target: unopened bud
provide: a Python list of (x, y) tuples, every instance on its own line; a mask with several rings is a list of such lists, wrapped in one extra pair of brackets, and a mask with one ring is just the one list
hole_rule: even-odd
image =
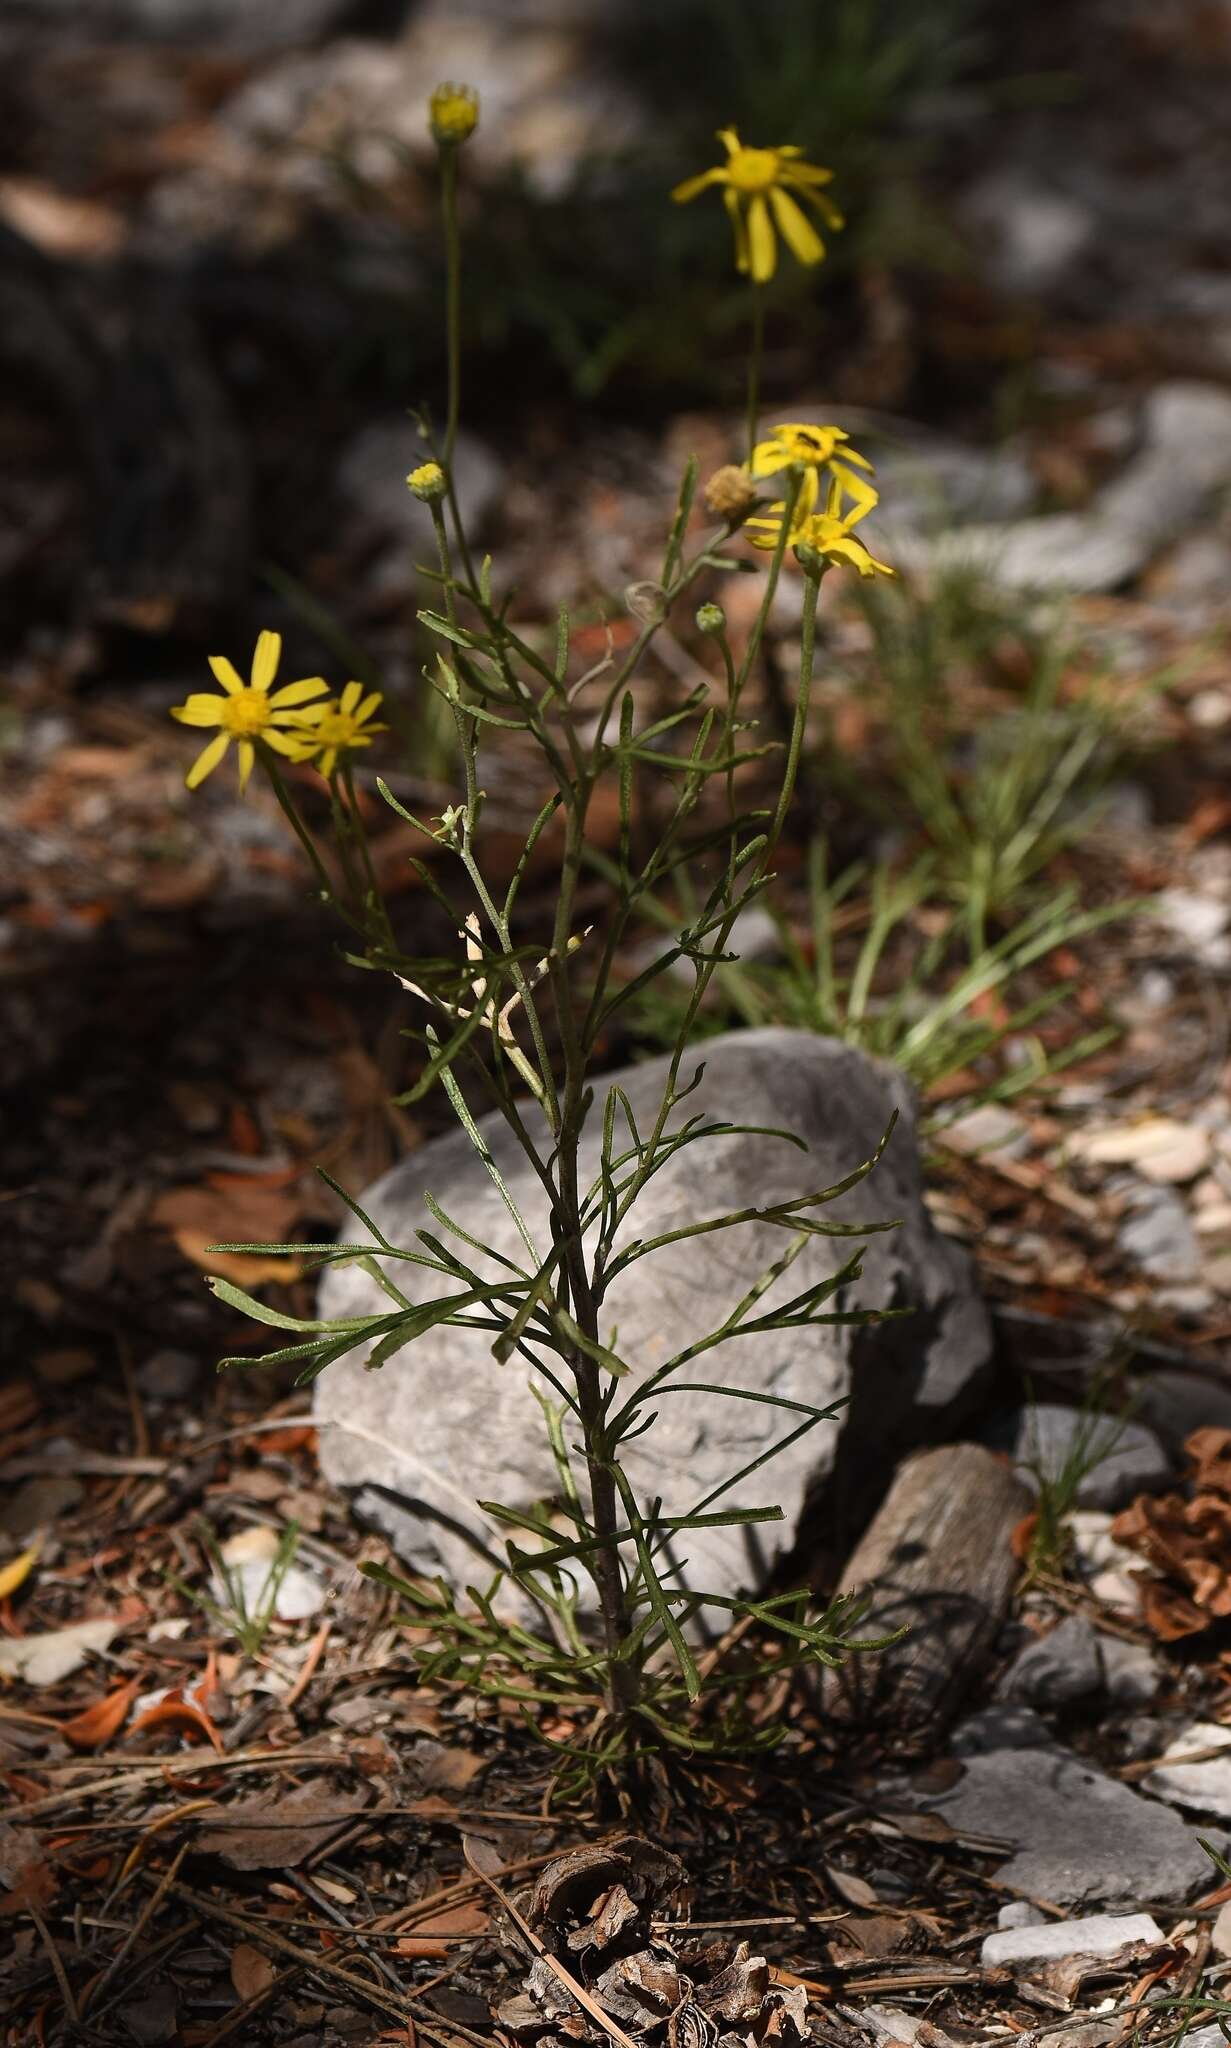
[(446, 82), (436, 87), (429, 99), (429, 123), (434, 140), (442, 147), (456, 146), (466, 141), (477, 126), (479, 115), (479, 96), (472, 87)]
[(699, 607), (695, 616), (695, 623), (701, 633), (709, 635), (718, 635), (725, 631), (726, 617), (721, 605), (713, 602), (706, 602)]
[(733, 524), (742, 523), (756, 504), (759, 494), (756, 484), (746, 470), (736, 464), (728, 464), (721, 467), (710, 476), (704, 488), (704, 497), (707, 508), (716, 516), (724, 518)]
[(419, 466), (407, 476), (406, 481), (409, 488), (416, 497), (427, 502), (439, 501), (445, 496), (447, 489), (447, 480), (440, 464), (432, 460)]

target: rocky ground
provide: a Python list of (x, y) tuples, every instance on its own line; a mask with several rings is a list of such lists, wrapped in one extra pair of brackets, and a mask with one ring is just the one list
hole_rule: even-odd
[[(1015, 31), (999, 98), (976, 66), (938, 122), (932, 199), (963, 258), (935, 272), (866, 255), (832, 383), (785, 343), (771, 364), (775, 417), (842, 416), (879, 464), (882, 547), (925, 595), (976, 604), (932, 677), (948, 708), (926, 729), (965, 803), (1054, 654), (1060, 714), (1098, 697), (1116, 737), (1099, 739), (1099, 802), (1047, 845), (1033, 887), (1093, 910), (1144, 898), (973, 999), (995, 1042), (922, 1073), (917, 1106), (859, 1051), (801, 1035), (773, 926), (744, 927), (759, 1031), (718, 1009), (704, 1021), (725, 1086), (785, 1100), (842, 1172), (876, 1146), (893, 1092), (909, 1110), (867, 1213), (908, 1219), (867, 1266), (866, 1287), (926, 1305), (860, 1353), (835, 1347), (809, 1363), (850, 1412), (782, 1483), (790, 1515), (830, 1476), (793, 1561), (819, 1593), (868, 1584), (879, 1620), (909, 1633), (838, 1685), (770, 1689), (792, 1732), (771, 1761), (696, 1764), (618, 1828), (549, 1802), (546, 1755), (500, 1706), (417, 1685), (405, 1621), (358, 1564), (428, 1565), (414, 1395), (363, 1420), (344, 1376), (310, 1397), (273, 1369), (214, 1375), (215, 1359), (264, 1346), (202, 1283), (219, 1271), (302, 1315), (316, 1284), (301, 1266), (206, 1247), (331, 1233), (342, 1209), (313, 1169), (404, 1206), (462, 1172), (438, 1104), (392, 1105), (414, 1074), (401, 997), (347, 971), (307, 903), (297, 850), (273, 802), (215, 779), (191, 799), (169, 706), (200, 681), (203, 650), (273, 621), (310, 664), (364, 650), (413, 736), (412, 766), (382, 764), (406, 801), (435, 810), (450, 797), (450, 761), (416, 691), (419, 511), (400, 483), (415, 446), (405, 393), (440, 370), (408, 315), (433, 279), (419, 125), (424, 78), (462, 72), (484, 92), (478, 168), (496, 196), (522, 163), (535, 205), (563, 207), (597, 128), (614, 149), (660, 147), (658, 117), (596, 36), (593, 8), (236, 6), (115, 0), (88, 41), (68, 12), (21, 0), (5, 14), (0, 549), (8, 649), (0, 779), (0, 961), (8, 1244), (0, 1423), (0, 1916), (8, 2043), (306, 2043), (774, 2040), (964, 2048), (1024, 2036), (1070, 2048), (1222, 2038), (1231, 1909), (1231, 1123), (1226, 988), (1230, 972), (1231, 184), (1224, 173), (1231, 19), (1223, 5), (1044, 9)], [(594, 656), (627, 625), (621, 592), (652, 572), (682, 459), (726, 460), (738, 428), (724, 391), (702, 407), (637, 365), (586, 422), (548, 345), (527, 344), (523, 309), (477, 346), (460, 487), (533, 626), (579, 592)], [(837, 861), (953, 857), (938, 815), (910, 811), (894, 761), (901, 706), (884, 628), (833, 582), (825, 588), (825, 684), (779, 907), (806, 944), (805, 838), (823, 828)], [(361, 784), (401, 931), (430, 944), (435, 927), (370, 775)], [(874, 984), (885, 1015), (950, 902), (941, 892), (908, 909)], [(492, 770), (492, 860), (531, 802), (514, 754)], [(773, 725), (799, 593), (786, 577), (760, 716)], [(430, 1459), (442, 1487), (467, 1481), (487, 1402)], [(709, 658), (683, 631), (648, 684), (665, 692)], [(607, 1047), (611, 1069), (661, 1051), (661, 1018)], [(835, 1128), (812, 1065), (839, 1061), (850, 1128)], [(835, 941), (849, 975), (870, 918), (859, 891)], [(685, 1268), (662, 1279), (673, 1315), (719, 1279)], [(686, 1478), (712, 1454), (699, 1412), (672, 1453)], [(226, 1614), (237, 1578), (269, 1626), (245, 1641)], [(1019, 1094), (1002, 1087), (1041, 1047), (1054, 1071)], [(712, 591), (747, 631), (745, 578)], [(712, 1168), (717, 1183), (770, 1170), (740, 1155)], [(922, 993), (935, 1006), (958, 973), (950, 960)]]

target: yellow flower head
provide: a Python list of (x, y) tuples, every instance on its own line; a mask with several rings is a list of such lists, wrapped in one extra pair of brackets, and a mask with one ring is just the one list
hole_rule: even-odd
[(817, 212), (831, 230), (841, 229), (844, 219), (821, 188), (832, 180), (832, 171), (803, 162), (798, 147), (752, 148), (742, 145), (736, 130), (729, 128), (717, 132), (727, 151), (727, 162), (680, 183), (670, 195), (677, 203), (687, 202), (711, 185), (720, 185), (734, 232), (737, 267), (760, 285), (773, 276), (777, 259), (776, 228), (801, 264), (813, 265), (825, 257), (825, 245), (792, 193), (796, 193)]
[(447, 489), (447, 481), (441, 465), (434, 460), (429, 460), (410, 472), (406, 479), (408, 487), (416, 497), (429, 502), (443, 498)]
[[(873, 557), (864, 544), (853, 536), (852, 528), (878, 503), (877, 493), (852, 473), (832, 471), (825, 511), (806, 510), (797, 502), (787, 537), (788, 545), (807, 550), (829, 565), (851, 564), (863, 577), (895, 573), (890, 566)], [(785, 501), (772, 506), (769, 515), (748, 521), (748, 536), (755, 546), (765, 549), (777, 546), (786, 512)], [(850, 509), (843, 510), (843, 499), (850, 495)]]
[(808, 423), (783, 423), (774, 427), (769, 437), (755, 444), (749, 466), (753, 478), (762, 478), (794, 465), (803, 471), (796, 511), (797, 517), (812, 513), (817, 507), (822, 473), (840, 477), (849, 493), (869, 509), (877, 502), (877, 493), (853, 474), (852, 468), (872, 474), (872, 464), (850, 445), (847, 432), (833, 425), (812, 425)]
[(328, 689), (322, 676), (294, 681), (271, 693), (281, 653), (281, 635), (262, 630), (255, 649), (249, 681), (246, 685), (229, 659), (214, 654), (208, 662), (223, 694), (196, 692), (172, 711), (172, 716), (188, 726), (220, 728), (188, 771), (187, 786), (195, 789), (220, 762), (232, 740), (238, 741), (239, 781), (241, 792), (245, 789), (255, 760), (255, 744), (258, 740), (284, 755), (294, 755), (297, 747), (285, 729), (298, 721), (302, 706)]
[(382, 724), (371, 724), (373, 715), (382, 702), (381, 693), (373, 691), (364, 696), (363, 684), (352, 680), (345, 685), (339, 698), (331, 698), (323, 703), (310, 705), (297, 720), (297, 729), (292, 735), (292, 750), (297, 761), (313, 761), (321, 774), (327, 778), (333, 774), (339, 753), (370, 745), (372, 734), (388, 729)]
[(467, 85), (444, 82), (435, 88), (429, 99), (429, 122), (432, 135), (437, 144), (445, 147), (458, 145), (466, 141), (477, 126), (479, 115), (479, 100), (477, 92)]

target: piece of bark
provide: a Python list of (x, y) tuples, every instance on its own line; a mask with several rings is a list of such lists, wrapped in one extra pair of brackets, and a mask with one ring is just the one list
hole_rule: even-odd
[(881, 1651), (855, 1656), (841, 1669), (824, 1673), (822, 1701), (830, 1717), (867, 1726), (889, 1726), (907, 1737), (926, 1731), (931, 1736), (948, 1721), (982, 1667), (1007, 1613), (1019, 1567), (1010, 1548), (1010, 1532), (1030, 1509), (1032, 1496), (1011, 1470), (980, 1445), (955, 1444), (917, 1454), (901, 1464), (886, 1499), (852, 1555), (842, 1577), (842, 1589), (872, 1592), (872, 1604), (857, 1633), (874, 1638), (905, 1628), (905, 1637)]

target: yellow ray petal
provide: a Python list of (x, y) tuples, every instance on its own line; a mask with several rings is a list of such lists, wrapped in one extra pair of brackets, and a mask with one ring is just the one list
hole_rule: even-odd
[(323, 677), (312, 677), (289, 682), (271, 694), (270, 700), (271, 706), (282, 707), (300, 705), (309, 699), (318, 696), (327, 691), (328, 685)]
[(352, 714), (363, 696), (363, 685), (357, 681), (351, 680), (346, 683), (341, 693), (340, 700), (340, 709), (343, 714), (348, 716)]
[(264, 629), (259, 636), (253, 659), (251, 674), (251, 688), (261, 691), (268, 691), (276, 674), (281, 652), (281, 634)]
[(298, 757), (299, 747), (306, 741), (312, 744), (312, 738), (310, 734), (297, 735), (293, 732), (280, 731), (271, 726), (266, 728), (262, 735), (264, 742), (277, 752), (294, 758)]
[(722, 168), (713, 168), (677, 184), (672, 190), (670, 196), (676, 203), (685, 203), (696, 197), (699, 193), (713, 184), (722, 182), (727, 174)]
[(775, 186), (769, 196), (775, 219), (784, 237), (798, 261), (806, 266), (822, 261), (825, 253), (824, 245), (799, 205), (784, 191)]
[(755, 193), (748, 207), (747, 225), (751, 275), (756, 283), (766, 283), (773, 275), (776, 267), (776, 246), (773, 228), (765, 198), (761, 193)]
[(239, 741), (238, 750), (239, 776), (239, 790), (241, 795), (245, 792), (255, 761), (255, 748), (251, 740), (244, 739)]
[[(826, 185), (832, 181), (834, 174), (832, 170), (798, 161), (790, 161), (784, 176), (785, 181), (812, 186)], [(779, 150), (779, 156), (795, 159), (799, 152), (789, 148)]]
[(222, 759), (230, 743), (231, 734), (224, 731), (219, 733), (205, 748), (191, 767), (186, 778), (186, 787), (194, 789), (209, 775)]
[(793, 169), (788, 167), (782, 178), (782, 184), (793, 188), (806, 203), (813, 207), (831, 230), (838, 231), (845, 227), (845, 218), (826, 193), (813, 186), (800, 183)]
[(382, 702), (382, 694), (377, 691), (372, 691), (364, 698), (355, 715), (358, 722), (365, 723), (371, 717)]
[(193, 693), (182, 706), (173, 707), (171, 714), (178, 722), (191, 726), (203, 727), (216, 726), (223, 722), (225, 699), (214, 693)]
[(245, 686), (233, 664), (226, 656), (212, 655), (208, 657), (209, 667), (223, 690), (228, 694), (238, 694)]
[(748, 244), (743, 211), (739, 195), (729, 186), (723, 193), (723, 198), (733, 230), (737, 269), (742, 273), (746, 273), (749, 267)]
[(333, 774), (336, 764), (338, 748), (332, 747), (325, 750), (317, 764), (320, 773), (327, 778)]
[(271, 710), (269, 722), (271, 726), (308, 726), (337, 711), (336, 700), (325, 699), (315, 703), (294, 707)]

